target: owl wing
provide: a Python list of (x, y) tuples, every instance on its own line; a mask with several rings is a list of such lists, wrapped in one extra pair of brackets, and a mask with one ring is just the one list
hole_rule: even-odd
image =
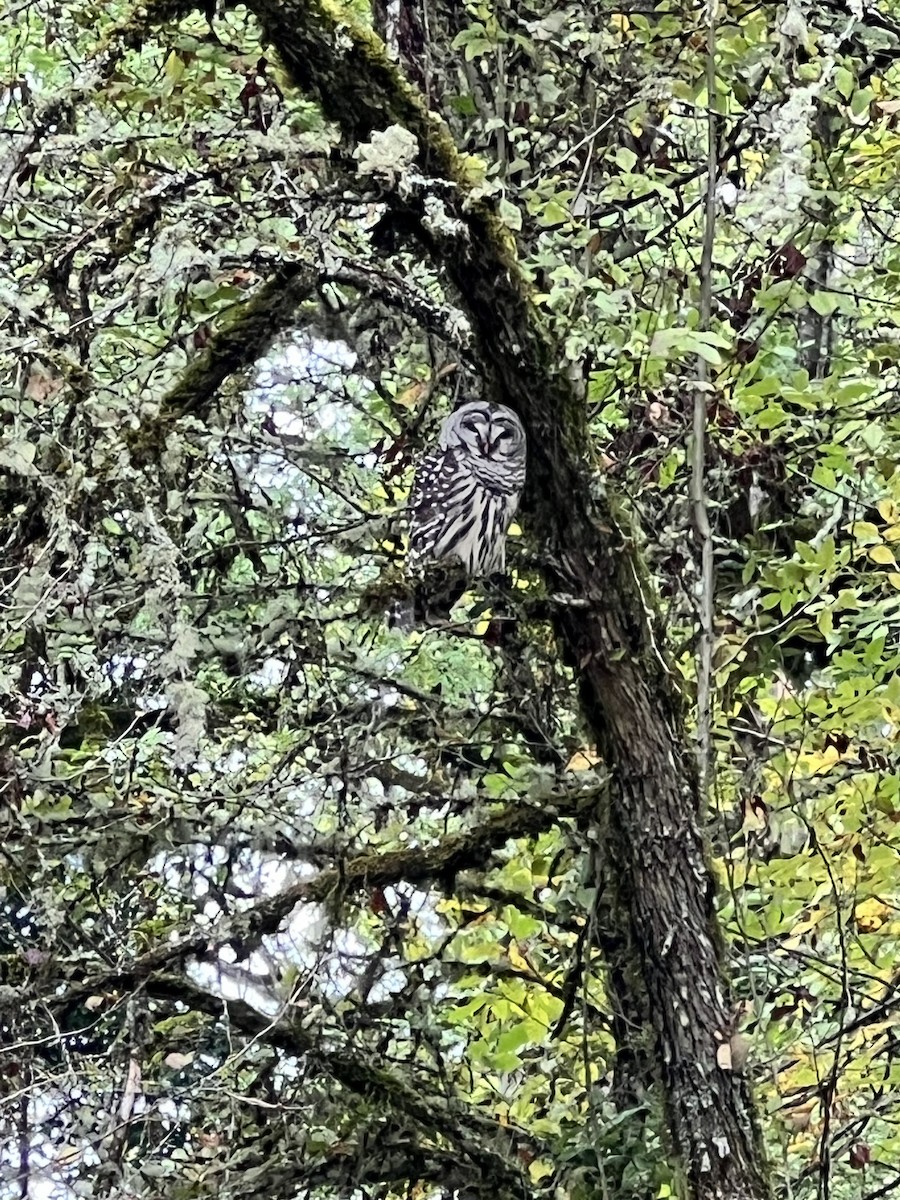
[(435, 489), (435, 482), (440, 479), (447, 451), (439, 448), (434, 448), (426, 453), (419, 461), (414, 476), (407, 504), (411, 524), (415, 525), (420, 518), (427, 515), (432, 507), (431, 498)]
[(466, 475), (460, 468), (457, 457), (451, 449), (435, 448), (425, 454), (417, 467), (407, 506), (410, 524), (410, 560), (445, 557), (452, 548), (452, 538), (448, 539), (448, 526), (453, 526), (452, 513), (458, 509), (460, 502), (459, 492)]

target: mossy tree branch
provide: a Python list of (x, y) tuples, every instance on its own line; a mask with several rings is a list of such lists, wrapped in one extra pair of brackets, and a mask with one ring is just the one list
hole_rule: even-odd
[(156, 972), (176, 970), (194, 957), (214, 962), (222, 950), (229, 946), (249, 955), (267, 935), (274, 934), (299, 903), (319, 903), (365, 890), (403, 882), (424, 885), (434, 882), (452, 882), (461, 871), (484, 868), (493, 853), (514, 838), (534, 837), (566, 818), (584, 818), (601, 788), (566, 794), (548, 794), (541, 802), (511, 804), (490, 815), (480, 826), (442, 839), (436, 846), (357, 855), (334, 867), (257, 901), (252, 907), (232, 918), (229, 930), (213, 940), (207, 932), (193, 927), (126, 964), (75, 983), (49, 1002), (55, 1012), (65, 1012), (90, 995), (113, 989), (119, 992), (143, 986)]
[(436, 1134), (462, 1157), (461, 1167), (476, 1172), (479, 1193), (527, 1200), (534, 1194), (515, 1155), (519, 1146), (528, 1147), (533, 1155), (541, 1151), (541, 1145), (525, 1131), (500, 1125), (476, 1110), (457, 1105), (426, 1083), (418, 1086), (371, 1061), (359, 1051), (333, 1047), (315, 1026), (310, 1027), (304, 1010), (288, 1006), (273, 1020), (238, 998), (224, 1003), (183, 977), (161, 975), (147, 983), (147, 995), (189, 1004), (191, 1008), (219, 1018), (227, 1011), (228, 1020), (247, 1037), (267, 1043), (292, 1056), (302, 1057), (311, 1073), (324, 1072), (350, 1092), (370, 1101), (380, 1111), (392, 1111), (421, 1128), (431, 1138)]

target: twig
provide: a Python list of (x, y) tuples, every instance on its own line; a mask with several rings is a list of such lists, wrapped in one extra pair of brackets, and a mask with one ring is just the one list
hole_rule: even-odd
[[(714, 577), (713, 544), (705, 491), (705, 459), (708, 400), (710, 384), (708, 364), (704, 358), (697, 357), (697, 385), (694, 393), (690, 493), (695, 528), (701, 555), (699, 610), (700, 635), (697, 662), (697, 746), (701, 797), (708, 797), (712, 752), (711, 690), (714, 635)], [(716, 43), (715, 0), (708, 0), (706, 75), (707, 99), (707, 182), (705, 204), (705, 225), (700, 270), (699, 331), (709, 331), (712, 311), (712, 273), (715, 220), (717, 169), (717, 125), (715, 107), (716, 84), (715, 65)]]

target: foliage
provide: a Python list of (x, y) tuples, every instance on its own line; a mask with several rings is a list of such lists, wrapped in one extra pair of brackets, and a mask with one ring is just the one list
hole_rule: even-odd
[[(4, 828), (0, 861), (3, 1075), (0, 1195), (273, 1196), (477, 1192), (665, 1197), (680, 1186), (655, 1072), (629, 1065), (605, 920), (603, 798), (610, 781), (578, 702), (578, 671), (556, 647), (534, 493), (515, 532), (509, 584), (470, 587), (448, 618), (410, 631), (391, 618), (405, 591), (401, 512), (415, 458), (455, 399), (490, 387), (477, 327), (408, 212), (426, 193), (424, 231), (436, 240), (451, 211), (393, 135), (349, 146), (312, 96), (298, 93), (264, 35), (264, 5), (206, 14), (170, 2), (150, 12), (69, 1), (21, 5), (0, 33), (4, 116), (0, 488)], [(640, 9), (524, 3), (416, 6), (338, 9), (386, 35), (404, 76), (448, 123), (464, 176), (523, 271), (587, 418), (592, 487), (616, 492), (651, 572), (673, 663), (693, 695), (698, 549), (688, 504), (690, 423), (699, 357), (710, 370), (706, 488), (716, 550), (716, 789), (708, 819), (737, 1004), (720, 1060), (753, 1080), (778, 1193), (873, 1196), (896, 1179), (898, 874), (896, 762), (900, 509), (896, 291), (897, 49), (892, 6), (860, 16), (844, 5), (733, 6), (718, 19), (715, 97), (705, 87), (706, 33), (700, 13), (665, 3)], [(712, 327), (700, 316), (707, 106), (719, 114)]]

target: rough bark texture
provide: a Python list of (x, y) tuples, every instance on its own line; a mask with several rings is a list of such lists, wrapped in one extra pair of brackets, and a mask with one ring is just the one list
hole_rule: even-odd
[[(769, 1195), (765, 1167), (746, 1079), (717, 1065), (717, 1049), (729, 1025), (729, 1005), (713, 905), (713, 885), (701, 829), (693, 756), (685, 737), (680, 698), (657, 643), (636, 553), (605, 503), (594, 501), (582, 463), (584, 414), (560, 366), (561, 357), (544, 331), (516, 268), (508, 237), (485, 204), (463, 205), (467, 185), (449, 134), (385, 54), (382, 44), (371, 33), (345, 28), (325, 0), (252, 0), (250, 5), (298, 86), (316, 96), (350, 141), (360, 141), (393, 123), (403, 124), (419, 139), (421, 172), (446, 182), (439, 192), (448, 216), (442, 231), (423, 234), (467, 306), (497, 398), (517, 409), (529, 434), (530, 472), (525, 507), (531, 530), (548, 550), (545, 571), (551, 589), (590, 601), (588, 608), (561, 606), (556, 624), (561, 641), (580, 673), (584, 711), (614, 773), (612, 806), (606, 822), (617, 871), (618, 902), (629, 915), (631, 944), (639, 948), (639, 967), (673, 1139), (693, 1197), (748, 1200)], [(404, 201), (408, 216), (422, 216), (421, 198)]]

